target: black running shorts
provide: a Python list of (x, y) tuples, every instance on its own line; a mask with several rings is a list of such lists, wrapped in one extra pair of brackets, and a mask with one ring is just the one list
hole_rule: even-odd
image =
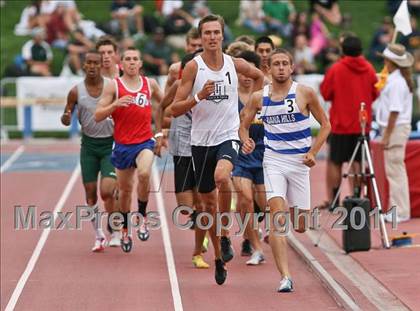
[(174, 166), (175, 191), (175, 193), (179, 193), (184, 192), (189, 190), (193, 190), (196, 185), (192, 162), (192, 157), (178, 156), (173, 156)]
[(214, 175), (217, 163), (219, 160), (224, 159), (230, 161), (233, 166), (237, 158), (240, 145), (238, 141), (234, 140), (229, 140), (215, 146), (191, 146), (195, 177), (198, 187), (198, 193), (208, 193), (214, 190), (216, 186), (215, 184)]

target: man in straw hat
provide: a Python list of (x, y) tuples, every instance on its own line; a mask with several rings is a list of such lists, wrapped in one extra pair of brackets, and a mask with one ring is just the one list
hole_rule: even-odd
[[(381, 142), (384, 148), (385, 169), (390, 189), (390, 195), (389, 206), (395, 206), (397, 209), (397, 222), (406, 221), (410, 219), (410, 208), (408, 180), (404, 161), (405, 155), (405, 148), (411, 129), (412, 108), (414, 83), (412, 79), (411, 68), (414, 62), (413, 56), (407, 51), (403, 45), (397, 44), (389, 44), (383, 52), (378, 54), (384, 58), (384, 62), (389, 74), (386, 84), (382, 91), (378, 100), (378, 107), (376, 116), (376, 120), (381, 127), (382, 138)], [(384, 218), (388, 221), (392, 221), (392, 215), (389, 214)]]

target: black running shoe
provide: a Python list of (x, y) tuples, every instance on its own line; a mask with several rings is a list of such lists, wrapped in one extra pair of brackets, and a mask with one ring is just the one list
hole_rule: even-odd
[(121, 239), (121, 247), (123, 251), (127, 253), (132, 251), (132, 238), (129, 236), (127, 236)]
[(241, 254), (241, 256), (247, 256), (247, 257), (252, 255), (252, 247), (250, 241), (248, 239), (244, 239), (242, 243)]
[(192, 221), (192, 224), (189, 229), (193, 230), (195, 229), (197, 214), (198, 213), (194, 210), (190, 216), (190, 220)]
[(233, 250), (232, 248), (230, 239), (226, 237), (222, 236), (220, 242), (221, 240), (221, 248), (222, 258), (225, 263), (229, 262), (234, 256)]
[(215, 278), (216, 282), (218, 285), (222, 285), (225, 281), (227, 276), (227, 271), (225, 267), (225, 264), (222, 259), (216, 259), (215, 262)]

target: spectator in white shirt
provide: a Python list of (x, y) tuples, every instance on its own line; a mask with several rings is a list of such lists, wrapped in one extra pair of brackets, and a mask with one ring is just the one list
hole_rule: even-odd
[[(409, 188), (407, 175), (404, 161), (405, 157), (405, 149), (411, 130), (412, 111), (414, 83), (412, 79), (411, 67), (413, 66), (414, 60), (413, 56), (407, 52), (404, 46), (399, 44), (389, 44), (381, 55), (384, 59), (384, 63), (389, 73), (385, 86), (381, 92), (378, 102), (378, 106), (376, 116), (376, 120), (381, 127), (382, 138), (381, 142), (384, 148), (385, 170), (389, 184), (390, 194), (390, 207), (396, 206), (397, 210), (397, 222), (406, 221), (410, 219), (410, 211)], [(392, 221), (392, 215), (388, 214), (385, 218), (388, 221)]]
[(26, 62), (32, 75), (51, 76), (50, 66), (53, 56), (50, 46), (44, 39), (45, 35), (43, 28), (35, 28), (32, 32), (33, 38), (24, 44), (22, 48), (22, 57)]

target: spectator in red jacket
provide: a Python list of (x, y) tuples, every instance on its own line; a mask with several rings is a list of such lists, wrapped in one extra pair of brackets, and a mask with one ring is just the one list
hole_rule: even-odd
[[(375, 71), (373, 67), (362, 55), (362, 49), (361, 40), (355, 36), (348, 36), (342, 42), (342, 47), (343, 57), (328, 70), (320, 87), (321, 94), (325, 100), (331, 102), (330, 115), (330, 120), (332, 128), (329, 140), (330, 149), (327, 167), (327, 183), (329, 203), (323, 205), (330, 204), (338, 190), (341, 179), (341, 172), (342, 164), (349, 161), (358, 141), (358, 138), (361, 134), (361, 128), (359, 120), (359, 112), (362, 102), (366, 103), (366, 108), (368, 116), (366, 132), (369, 132), (372, 119), (372, 103), (378, 95), (376, 88), (374, 86), (377, 80)], [(354, 164), (352, 168), (354, 172), (360, 172), (361, 151), (356, 156)], [(360, 193), (361, 184), (360, 180), (355, 180), (352, 186), (357, 197)]]

